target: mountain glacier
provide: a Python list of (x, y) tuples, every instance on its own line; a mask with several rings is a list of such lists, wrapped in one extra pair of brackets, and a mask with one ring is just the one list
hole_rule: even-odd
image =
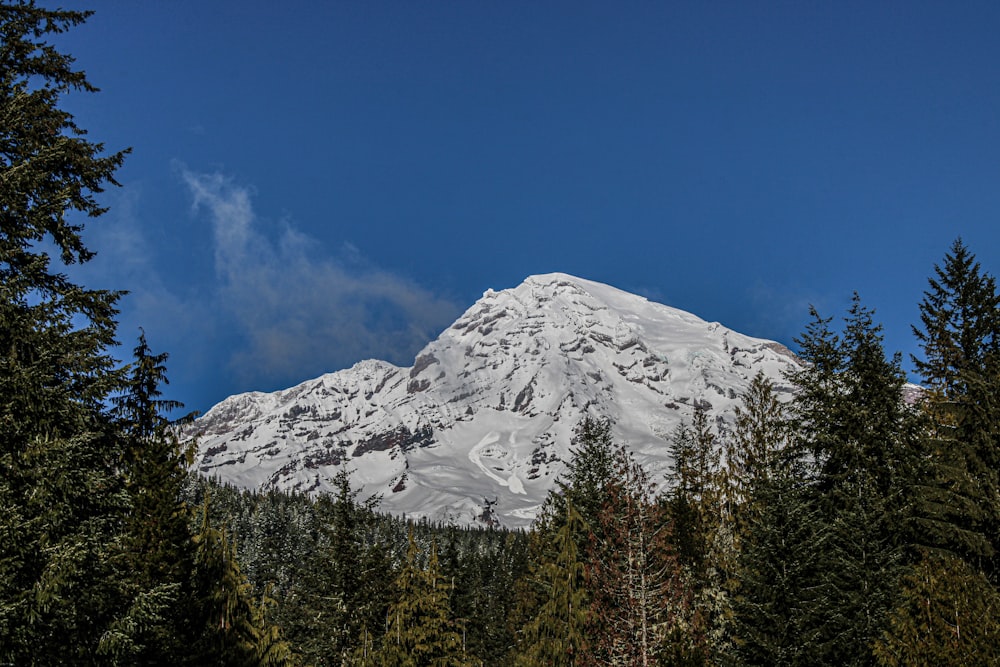
[(771, 378), (780, 394), (790, 394), (783, 373), (799, 366), (795, 356), (779, 343), (750, 337), (687, 313), (599, 283), (557, 273), (529, 277), (514, 289), (487, 292), (452, 325), (420, 352), (409, 369), (373, 359), (275, 393), (246, 393), (226, 398), (185, 430), (186, 437), (197, 437), (196, 470), (240, 487), (290, 489), (313, 493), (329, 491), (336, 473), (346, 464), (362, 497), (381, 495), (381, 510), (465, 525), (488, 519), (512, 527), (528, 526), (567, 459), (573, 430), (585, 414), (611, 419), (616, 437), (627, 444), (655, 482), (662, 485), (669, 462), (668, 443), (674, 429), (700, 405), (716, 420), (729, 421), (743, 391), (759, 371)]

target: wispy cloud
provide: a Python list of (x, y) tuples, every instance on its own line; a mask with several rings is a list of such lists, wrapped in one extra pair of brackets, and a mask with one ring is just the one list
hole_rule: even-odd
[(123, 348), (121, 356), (128, 358), (140, 326), (147, 330), (154, 348), (203, 333), (205, 304), (188, 299), (166, 285), (156, 265), (157, 249), (148, 237), (148, 225), (141, 212), (142, 188), (133, 183), (121, 190), (108, 193), (110, 212), (96, 224), (88, 225), (86, 235), (88, 246), (98, 251), (95, 259), (85, 265), (68, 267), (71, 274), (89, 287), (128, 291), (120, 302), (119, 335)]
[(253, 190), (220, 173), (199, 173), (182, 167), (179, 172), (191, 195), (193, 211), (210, 221), (214, 246), (215, 271), (218, 282), (213, 297), (218, 309), (230, 316), (242, 336), (243, 346), (231, 351), (230, 363), (233, 369), (248, 380), (292, 381), (342, 367), (358, 358), (375, 357), (403, 363), (411, 362), (413, 353), (459, 313), (458, 307), (392, 272), (360, 262), (356, 248), (346, 248), (350, 261), (333, 259), (316, 241), (286, 222), (270, 238), (252, 207)]

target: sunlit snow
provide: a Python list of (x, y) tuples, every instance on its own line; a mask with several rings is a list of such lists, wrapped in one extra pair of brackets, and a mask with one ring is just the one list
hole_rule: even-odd
[(449, 328), (423, 349), (408, 369), (372, 359), (280, 392), (244, 394), (227, 398), (203, 416), (189, 433), (199, 432), (197, 470), (243, 487), (327, 492), (341, 465), (347, 464), (364, 496), (380, 495), (384, 511), (464, 524), (476, 523), (488, 500), (500, 521), (509, 526), (527, 526), (568, 458), (572, 432), (584, 414), (612, 419), (615, 435), (628, 445), (658, 485), (668, 466), (667, 443), (673, 430), (701, 404), (715, 418), (729, 420), (740, 396), (756, 373), (763, 372), (785, 393), (783, 372), (795, 366), (795, 358), (778, 343), (745, 336), (687, 313), (599, 283), (557, 273), (529, 277), (518, 287), (497, 292), (489, 290)]

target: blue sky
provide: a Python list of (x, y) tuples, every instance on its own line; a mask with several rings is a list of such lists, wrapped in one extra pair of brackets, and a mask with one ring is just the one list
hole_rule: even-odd
[(513, 287), (530, 274), (561, 271), (608, 283), (717, 321), (744, 333), (791, 343), (806, 325), (808, 304), (839, 318), (855, 289), (884, 325), (889, 351), (915, 352), (910, 331), (931, 268), (960, 234), (990, 273), (1000, 273), (1000, 8), (997, 2), (302, 2), (181, 0), (137, 3), (96, 0), (77, 5), (97, 10), (89, 21), (58, 40), (103, 92), (65, 98), (79, 123), (110, 148), (134, 148), (118, 177), (123, 186), (103, 196), (112, 211), (86, 229), (98, 259), (73, 273), (91, 286), (129, 289), (122, 305), (120, 337), (129, 349), (142, 325), (154, 349), (170, 353), (170, 396), (201, 412), (233, 392), (278, 389), (373, 356), (404, 364), (487, 289)]

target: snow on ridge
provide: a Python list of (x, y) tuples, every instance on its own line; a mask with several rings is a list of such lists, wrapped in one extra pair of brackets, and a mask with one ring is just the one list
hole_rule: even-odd
[(409, 368), (371, 359), (272, 394), (243, 394), (226, 399), (194, 424), (200, 433), (197, 470), (245, 486), (325, 492), (342, 464), (356, 470), (354, 480), (365, 496), (381, 494), (385, 510), (466, 524), (475, 522), (487, 500), (503, 524), (526, 526), (564, 465), (573, 429), (585, 413), (612, 419), (617, 437), (625, 441), (654, 477), (665, 471), (667, 442), (673, 429), (699, 406), (725, 420), (758, 370), (780, 383), (782, 373), (798, 363), (781, 344), (740, 334), (691, 314), (603, 284), (560, 273), (532, 275), (513, 289), (489, 290), (436, 339), (423, 348)]

